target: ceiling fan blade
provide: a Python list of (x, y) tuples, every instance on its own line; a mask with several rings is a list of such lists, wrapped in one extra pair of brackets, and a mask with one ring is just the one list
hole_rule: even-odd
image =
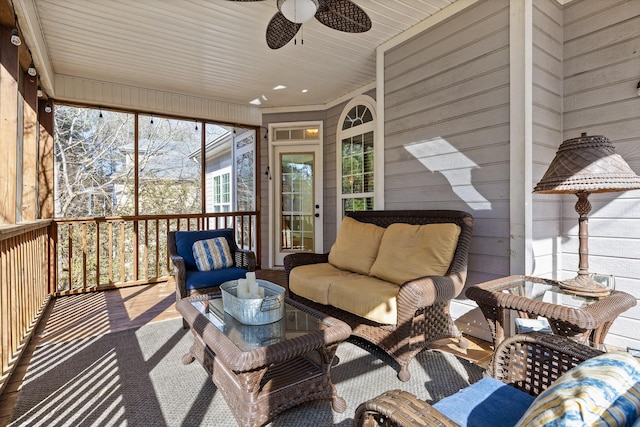
[(281, 12), (277, 12), (273, 17), (269, 23), (266, 30), (266, 37), (267, 45), (272, 49), (278, 49), (282, 47), (295, 37), (295, 36), (302, 24), (295, 23), (287, 20)]
[(371, 27), (372, 23), (366, 12), (350, 0), (321, 0), (319, 8), (315, 15), (316, 19), (326, 26), (341, 31), (351, 33), (359, 33), (368, 31)]

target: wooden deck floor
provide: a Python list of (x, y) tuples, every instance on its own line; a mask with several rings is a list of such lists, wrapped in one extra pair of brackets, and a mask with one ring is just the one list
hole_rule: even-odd
[[(143, 324), (181, 317), (175, 308), (175, 289), (173, 284), (155, 284), (157, 285), (141, 286), (57, 298), (50, 303), (34, 335), (0, 399), (0, 427), (7, 426), (34, 349), (39, 345), (63, 342), (142, 326)], [(432, 347), (458, 355), (483, 366), (487, 365), (490, 358), (492, 349), (489, 343), (471, 338), (467, 350), (460, 349), (454, 340), (441, 340)], [(263, 270), (257, 273), (257, 277), (285, 285), (284, 272)]]

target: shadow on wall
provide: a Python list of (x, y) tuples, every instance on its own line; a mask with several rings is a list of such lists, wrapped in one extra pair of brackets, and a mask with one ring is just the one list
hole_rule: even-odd
[(477, 164), (452, 145), (445, 139), (441, 137), (437, 137), (429, 140), (416, 142), (405, 145), (405, 149), (430, 171), (442, 174), (449, 181), (452, 191), (464, 202), (473, 201), (474, 210), (492, 210), (491, 202), (484, 197), (473, 185), (471, 176), (472, 174), (472, 169), (479, 168)]
[[(492, 203), (473, 185), (472, 172), (475, 168), (480, 170), (480, 166), (464, 154), (443, 137), (436, 137), (428, 140), (411, 142), (404, 145), (404, 149), (425, 167), (428, 171), (442, 175), (448, 182), (453, 193), (467, 206), (467, 210), (475, 217), (478, 211), (491, 211), (493, 208)], [(488, 341), (492, 338), (486, 322), (478, 309), (466, 310), (457, 313), (453, 312), (456, 323), (462, 332)], [(469, 272), (464, 289), (456, 299), (465, 299), (464, 293), (465, 289), (472, 285), (496, 277), (474, 277), (473, 272)], [(499, 244), (493, 249), (499, 251), (503, 250), (508, 254), (509, 242), (505, 240), (503, 248)], [(456, 311), (455, 307), (451, 309)]]

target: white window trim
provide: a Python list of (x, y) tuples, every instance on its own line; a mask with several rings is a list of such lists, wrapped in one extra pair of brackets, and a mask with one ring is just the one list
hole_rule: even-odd
[[(225, 175), (225, 174), (229, 175), (230, 194), (229, 195), (230, 197), (229, 208), (231, 212), (234, 208), (234, 193), (235, 191), (233, 187), (232, 173), (233, 171), (231, 166), (228, 166), (210, 173), (211, 193), (211, 199), (212, 197), (211, 207), (215, 213), (215, 206), (218, 205), (220, 206), (227, 205), (222, 203), (218, 204), (215, 203), (215, 188), (214, 181), (216, 177)], [(224, 212), (223, 210), (218, 212)]]
[[(359, 95), (350, 100), (344, 108), (339, 119), (336, 132), (336, 233), (338, 232), (342, 219), (342, 149), (342, 141), (343, 139), (369, 132), (373, 132), (374, 156), (374, 209), (383, 209), (383, 201), (380, 196), (381, 192), (377, 189), (384, 182), (380, 179), (383, 172), (377, 157), (382, 156), (382, 151), (378, 146), (378, 137), (377, 118), (376, 101), (371, 97), (367, 95)], [(349, 129), (343, 130), (343, 124), (350, 110), (357, 105), (364, 105), (368, 108), (372, 115), (373, 121)]]

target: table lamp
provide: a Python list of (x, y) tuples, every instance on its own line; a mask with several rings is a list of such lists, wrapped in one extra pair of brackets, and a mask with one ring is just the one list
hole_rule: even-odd
[(565, 292), (583, 296), (602, 297), (609, 294), (610, 289), (594, 280), (588, 270), (588, 215), (592, 208), (587, 196), (592, 193), (613, 192), (640, 189), (640, 179), (619, 154), (615, 153), (615, 148), (608, 138), (600, 135), (588, 136), (583, 132), (580, 137), (566, 140), (560, 146), (546, 173), (535, 187), (533, 192), (543, 194), (574, 194), (579, 198), (574, 208), (579, 215), (579, 269), (576, 278), (560, 282), (560, 286)]

